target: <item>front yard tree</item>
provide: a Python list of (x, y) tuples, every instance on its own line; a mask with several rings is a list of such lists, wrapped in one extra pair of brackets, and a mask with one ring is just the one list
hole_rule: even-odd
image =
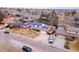
[(0, 24), (3, 20), (3, 19), (5, 16), (1, 10), (0, 8)]

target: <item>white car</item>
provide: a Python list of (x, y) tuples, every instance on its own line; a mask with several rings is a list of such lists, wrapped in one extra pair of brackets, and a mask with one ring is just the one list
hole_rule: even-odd
[(49, 44), (55, 43), (54, 42), (55, 38), (55, 34), (52, 35), (51, 34), (48, 40)]

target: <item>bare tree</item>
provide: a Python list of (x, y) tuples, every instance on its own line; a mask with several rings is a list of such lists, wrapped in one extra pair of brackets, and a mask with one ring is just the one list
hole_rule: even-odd
[(58, 17), (54, 9), (53, 11), (50, 11), (52, 12), (48, 14), (48, 18), (50, 25), (55, 26), (57, 27), (58, 25)]

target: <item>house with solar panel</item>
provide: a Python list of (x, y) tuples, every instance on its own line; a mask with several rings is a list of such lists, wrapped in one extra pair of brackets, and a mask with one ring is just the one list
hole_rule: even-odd
[(50, 34), (54, 33), (52, 32), (56, 30), (55, 29), (53, 26), (50, 26), (46, 24), (35, 21), (32, 22), (25, 22), (23, 25), (24, 28), (28, 28), (28, 27), (33, 30), (36, 31), (44, 31)]
[(46, 24), (45, 24), (35, 21), (31, 22), (25, 22), (23, 26), (27, 27), (31, 27), (33, 29), (38, 30), (42, 30), (47, 31), (49, 26)]

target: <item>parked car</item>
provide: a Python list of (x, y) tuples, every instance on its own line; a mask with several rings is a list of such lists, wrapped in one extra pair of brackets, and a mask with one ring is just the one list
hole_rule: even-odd
[(9, 28), (9, 26), (5, 26), (5, 28)]
[(28, 52), (32, 52), (32, 49), (31, 48), (27, 46), (23, 46), (22, 49), (23, 51)]
[(55, 43), (54, 42), (55, 38), (55, 34), (52, 35), (51, 34), (48, 40), (49, 44)]
[(8, 31), (4, 31), (4, 33), (9, 34), (9, 32)]

